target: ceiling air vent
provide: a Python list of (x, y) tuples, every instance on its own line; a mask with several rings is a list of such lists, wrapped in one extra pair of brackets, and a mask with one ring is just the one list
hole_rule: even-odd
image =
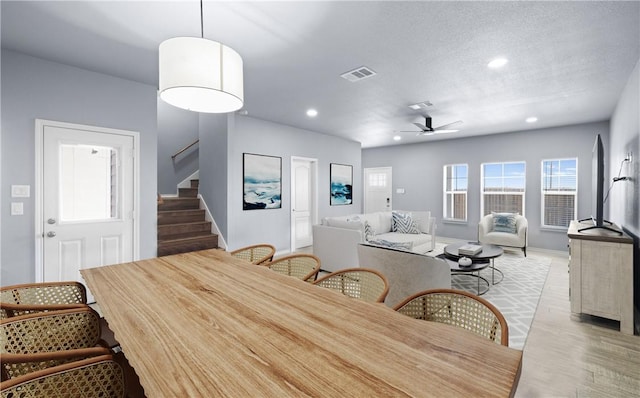
[(410, 105), (409, 106), (410, 108), (416, 110), (425, 109), (432, 106), (433, 104), (429, 101), (426, 101), (418, 103)]
[(376, 72), (365, 66), (363, 66), (342, 74), (341, 77), (351, 82), (359, 81), (376, 75)]

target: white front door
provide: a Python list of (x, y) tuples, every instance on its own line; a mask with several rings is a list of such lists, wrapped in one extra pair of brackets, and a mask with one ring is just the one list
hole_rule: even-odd
[(315, 222), (317, 212), (316, 207), (316, 194), (315, 185), (316, 159), (292, 158), (291, 168), (292, 194), (292, 222), (291, 226), (292, 246), (292, 251), (302, 247), (310, 246), (313, 242), (312, 233), (312, 226)]
[[(111, 130), (39, 121), (42, 134), (42, 189), (41, 200), (42, 210), (40, 219), (42, 235), (42, 281), (76, 280), (84, 283), (80, 273), (80, 269), (132, 261), (134, 257), (134, 135), (115, 133)], [(89, 291), (89, 302), (94, 301)]]
[(364, 180), (365, 190), (364, 194), (365, 206), (365, 213), (368, 213), (382, 211), (392, 211), (392, 167), (382, 167), (380, 168), (364, 168)]

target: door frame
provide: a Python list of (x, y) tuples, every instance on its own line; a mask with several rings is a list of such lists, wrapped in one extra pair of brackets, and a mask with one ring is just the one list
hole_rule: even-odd
[(295, 219), (293, 216), (293, 207), (294, 199), (293, 201), (294, 189), (294, 169), (293, 165), (296, 160), (308, 161), (311, 165), (311, 192), (310, 196), (313, 202), (311, 205), (311, 225), (314, 225), (318, 223), (318, 159), (298, 156), (291, 156), (290, 163), (290, 240), (290, 251), (292, 254), (295, 250)]
[(99, 133), (129, 136), (133, 138), (133, 229), (132, 244), (134, 261), (140, 259), (140, 214), (138, 210), (140, 206), (140, 157), (139, 132), (109, 128), (40, 119), (35, 119), (35, 184), (34, 188), (35, 206), (35, 282), (44, 282), (44, 181), (43, 177), (44, 137), (44, 130), (46, 126), (70, 129), (86, 130)]

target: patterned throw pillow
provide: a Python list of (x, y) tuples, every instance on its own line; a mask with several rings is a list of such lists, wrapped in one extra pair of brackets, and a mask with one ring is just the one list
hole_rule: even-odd
[(499, 232), (516, 233), (516, 214), (512, 213), (492, 213), (493, 217), (493, 231)]
[(420, 232), (419, 228), (413, 220), (410, 213), (404, 213), (393, 211), (392, 214), (392, 231), (394, 232), (412, 234), (419, 234)]
[(392, 242), (385, 240), (371, 240), (373, 241), (369, 241), (369, 243), (375, 245), (388, 248), (403, 250), (411, 251), (413, 247), (413, 242)]
[(376, 232), (375, 230), (368, 221), (365, 221), (364, 224), (365, 241), (370, 241), (374, 236), (375, 238)]

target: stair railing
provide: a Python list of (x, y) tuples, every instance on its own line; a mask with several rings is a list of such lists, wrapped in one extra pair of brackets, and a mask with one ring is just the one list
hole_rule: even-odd
[(199, 143), (199, 139), (196, 139), (195, 141), (181, 149), (171, 156), (172, 160), (176, 160), (174, 159), (181, 154), (186, 151), (193, 146)]

